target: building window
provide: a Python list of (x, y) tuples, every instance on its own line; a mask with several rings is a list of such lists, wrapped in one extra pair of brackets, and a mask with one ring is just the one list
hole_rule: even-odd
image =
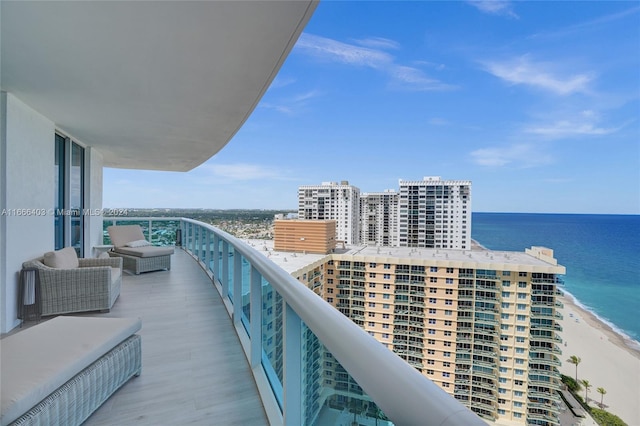
[(370, 308), (375, 308), (376, 304), (375, 306), (375, 302), (369, 302), (368, 305)]
[(389, 278), (390, 280), (390, 274), (385, 274), (384, 273), (383, 278), (388, 280)]
[(383, 289), (388, 289), (386, 290), (390, 289), (390, 284), (383, 284)]
[(390, 294), (383, 294), (382, 297), (383, 295), (383, 299), (390, 299)]
[(367, 295), (371, 298), (375, 298), (376, 294), (376, 293), (371, 292)]
[(451, 278), (446, 278), (446, 284), (453, 284), (453, 279)]
[(384, 269), (391, 269), (391, 265), (389, 264), (384, 264)]

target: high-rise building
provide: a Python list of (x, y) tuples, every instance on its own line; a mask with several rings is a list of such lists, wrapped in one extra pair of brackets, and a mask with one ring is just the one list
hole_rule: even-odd
[(348, 244), (358, 244), (360, 236), (360, 190), (346, 181), (339, 182), (324, 182), (320, 185), (312, 185), (300, 186), (298, 192), (298, 219), (303, 220), (336, 220), (336, 240)]
[[(484, 418), (510, 424), (547, 425), (558, 424), (558, 390), (561, 382), (558, 367), (560, 363), (561, 328), (559, 324), (561, 303), (557, 300), (559, 276), (565, 273), (565, 268), (557, 264), (550, 249), (535, 246), (523, 252), (492, 251), (481, 249), (467, 250), (364, 247), (360, 246), (348, 252), (331, 254), (320, 260), (315, 260), (291, 274), (336, 308), (462, 403)], [(325, 382), (344, 387), (349, 384), (339, 382), (339, 373), (325, 367)], [(333, 365), (333, 360), (325, 360), (326, 365)]]
[(392, 190), (387, 190), (383, 192), (361, 193), (360, 200), (361, 222), (360, 227), (361, 233), (360, 240), (362, 244), (377, 246), (398, 246), (398, 193)]
[(399, 247), (414, 247), (456, 249), (471, 249), (471, 181), (443, 180), (439, 177), (426, 177), (421, 181), (399, 181)]

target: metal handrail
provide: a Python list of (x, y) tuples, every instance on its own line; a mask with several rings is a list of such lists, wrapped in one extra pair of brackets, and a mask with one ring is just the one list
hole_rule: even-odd
[(371, 398), (395, 424), (404, 425), (446, 426), (461, 425), (486, 425), (483, 421), (469, 409), (457, 401), (401, 358), (381, 344), (357, 325), (284, 270), (244, 242), (229, 234), (210, 225), (192, 219), (182, 218), (184, 222), (195, 224), (210, 231), (226, 241), (267, 280), (289, 306), (294, 311)]

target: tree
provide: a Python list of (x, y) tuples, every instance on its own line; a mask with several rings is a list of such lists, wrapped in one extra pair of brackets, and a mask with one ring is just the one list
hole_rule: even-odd
[(575, 375), (575, 379), (577, 383), (578, 381), (577, 371), (578, 369), (578, 365), (581, 361), (581, 358), (575, 355), (571, 355), (569, 359), (567, 361), (570, 363), (575, 365), (576, 372)]
[(588, 380), (584, 379), (580, 381), (581, 382), (585, 389), (585, 402), (588, 406), (588, 399), (587, 395), (590, 387), (592, 386)]
[(602, 387), (598, 387), (597, 390), (597, 392), (601, 394), (601, 398), (600, 407), (603, 408), (603, 399), (604, 395), (608, 392)]

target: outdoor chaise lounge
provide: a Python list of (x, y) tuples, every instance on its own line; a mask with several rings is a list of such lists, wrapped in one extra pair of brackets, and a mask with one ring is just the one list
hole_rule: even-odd
[(80, 317), (59, 316), (4, 338), (0, 342), (1, 369), (0, 373), (1, 399), (0, 425), (62, 425), (69, 426), (80, 425), (118, 389), (131, 378), (141, 373), (141, 337), (135, 333), (141, 329), (141, 319)]
[[(120, 294), (122, 278), (122, 260), (115, 258), (78, 258), (75, 251), (71, 246), (63, 249), (46, 253), (43, 257), (22, 263), (24, 273), (37, 272), (38, 289), (33, 288), (33, 295), (23, 294), (19, 305), (37, 303), (38, 315), (47, 316), (62, 314), (95, 311), (109, 311)], [(33, 299), (30, 303), (25, 300), (29, 298)]]
[(123, 268), (132, 271), (136, 274), (144, 272), (155, 271), (164, 269), (169, 270), (171, 267), (171, 256), (174, 252), (174, 247), (160, 247), (151, 245), (145, 238), (139, 225), (122, 225), (120, 226), (109, 226), (107, 230), (114, 248), (108, 254), (113, 257), (121, 257), (123, 260)]

